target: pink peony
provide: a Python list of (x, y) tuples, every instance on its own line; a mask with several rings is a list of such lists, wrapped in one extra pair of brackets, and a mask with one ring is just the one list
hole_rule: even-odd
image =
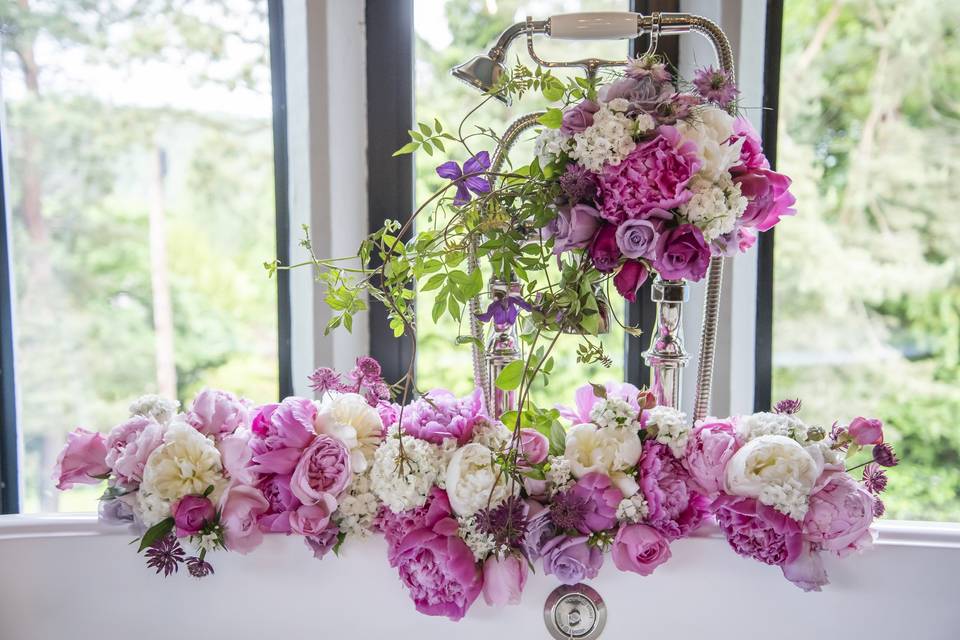
[(668, 541), (654, 528), (644, 524), (633, 524), (621, 526), (617, 533), (612, 546), (611, 555), (615, 566), (622, 571), (631, 571), (644, 576), (650, 575), (658, 566), (666, 562), (671, 557), (671, 553)]
[[(586, 384), (576, 389), (574, 396), (575, 406), (571, 408), (561, 405), (557, 405), (560, 415), (574, 424), (590, 423), (592, 420), (590, 414), (593, 407), (600, 399), (596, 394), (592, 384)], [(638, 400), (640, 393), (638, 388), (630, 383), (612, 382), (607, 382), (604, 386), (607, 397), (620, 399), (629, 403), (639, 414), (640, 408)]]
[(587, 579), (594, 579), (598, 574), (603, 562), (603, 553), (600, 548), (588, 544), (588, 536), (571, 537), (564, 535), (558, 535), (546, 543), (541, 550), (541, 555), (543, 562), (544, 573), (548, 575), (554, 575), (561, 583), (571, 585)]
[(706, 497), (697, 492), (689, 474), (671, 452), (667, 445), (648, 440), (644, 442), (643, 451), (639, 464), (641, 489), (647, 501), (649, 510), (648, 519), (649, 524), (659, 531), (670, 541), (686, 536), (698, 527), (703, 519), (709, 512), (709, 502)]
[(600, 180), (600, 192), (603, 205), (601, 215), (612, 223), (618, 224), (627, 219), (650, 217), (650, 212), (655, 209), (668, 210), (688, 201), (693, 194), (687, 187), (691, 178), (700, 168), (696, 143), (684, 140), (678, 131), (672, 126), (660, 126), (657, 137), (646, 143), (638, 146), (618, 165), (604, 167)]
[(803, 533), (808, 540), (819, 545), (824, 549), (842, 555), (858, 550), (872, 542), (869, 528), (874, 516), (873, 510), (874, 498), (864, 487), (845, 472), (829, 472), (829, 478), (822, 488), (810, 497), (809, 507), (803, 522)]
[(482, 590), (484, 599), (489, 606), (517, 605), (521, 603), (521, 597), (528, 575), (528, 567), (526, 559), (517, 555), (509, 555), (501, 559), (492, 554), (485, 562), (483, 566), (483, 585)]
[(400, 412), (400, 408), (398, 404), (387, 402), (382, 402), (375, 406), (384, 428), (384, 433), (397, 422)]
[(246, 403), (233, 394), (225, 391), (213, 389), (204, 389), (196, 396), (186, 417), (188, 423), (205, 435), (219, 437), (231, 434), (240, 427), (245, 426), (248, 420), (248, 408)]
[(86, 484), (99, 484), (102, 480), (99, 476), (103, 476), (111, 472), (105, 461), (107, 453), (106, 440), (102, 434), (81, 428), (77, 428), (68, 435), (66, 445), (59, 455), (55, 467), (53, 477), (59, 490), (66, 490), (72, 488), (75, 483)]
[(800, 555), (803, 545), (803, 538), (799, 524), (788, 516), (751, 498), (722, 495), (714, 504), (716, 518), (730, 545), (738, 554), (754, 558), (766, 564), (781, 566), (795, 559)]
[(261, 516), (258, 523), (261, 530), (265, 532), (277, 532), (290, 533), (290, 514), (302, 504), (292, 493), (290, 483), (290, 475), (281, 475), (271, 474), (261, 481), (258, 486), (268, 503), (268, 508)]
[(534, 429), (525, 428), (520, 431), (520, 455), (522, 464), (531, 465), (539, 464), (545, 461), (549, 452), (549, 441), (546, 436)]
[(174, 519), (177, 537), (191, 536), (200, 533), (203, 528), (216, 517), (216, 510), (211, 502), (207, 497), (194, 495), (187, 495), (174, 502), (171, 506), (171, 514)]
[(163, 441), (163, 428), (154, 418), (137, 415), (130, 418), (112, 429), (108, 436), (106, 444), (107, 448), (106, 463), (113, 471), (120, 483), (129, 487), (137, 487), (142, 480), (143, 471), (148, 457)]
[(309, 399), (295, 397), (289, 397), (279, 404), (268, 404), (259, 408), (253, 418), (251, 428), (253, 433), (250, 442), (254, 470), (261, 473), (273, 473), (288, 474), (292, 472), (300, 458), (302, 450), (310, 444), (315, 436), (314, 423), (317, 413), (316, 405)]
[(388, 559), (391, 566), (395, 567), (395, 554), (400, 541), (408, 534), (413, 531), (424, 527), (426, 522), (439, 520), (451, 511), (448, 498), (445, 492), (437, 487), (433, 487), (424, 505), (411, 509), (395, 513), (385, 506), (381, 507), (374, 521), (374, 527), (383, 534), (388, 546)]
[(246, 554), (253, 550), (261, 543), (263, 536), (258, 524), (258, 517), (267, 511), (270, 505), (262, 493), (256, 488), (241, 484), (233, 484), (225, 491), (220, 501), (220, 521), (223, 527), (225, 545), (228, 550)]
[(310, 537), (320, 536), (330, 523), (332, 514), (337, 510), (337, 501), (329, 494), (324, 494), (315, 504), (299, 506), (295, 511), (289, 512), (290, 529), (295, 533)]
[(744, 139), (741, 147), (740, 164), (733, 168), (733, 172), (737, 173), (755, 169), (769, 169), (769, 163), (762, 150), (761, 138), (748, 119), (741, 116), (734, 119), (733, 133), (729, 142), (733, 143), (740, 138)]
[(486, 418), (482, 405), (482, 390), (476, 389), (471, 395), (458, 399), (452, 392), (442, 389), (435, 389), (428, 392), (421, 398), (404, 408), (402, 418), (403, 429), (405, 433), (435, 444), (442, 444), (444, 439), (453, 438), (462, 446), (471, 440), (474, 427), (481, 418)]
[(880, 420), (857, 417), (852, 420), (847, 429), (850, 434), (858, 445), (864, 446), (881, 444), (883, 441), (883, 424)]
[(663, 280), (685, 280), (698, 281), (706, 274), (711, 255), (711, 251), (704, 238), (699, 228), (692, 224), (683, 224), (661, 234), (657, 247), (657, 256), (653, 264), (654, 268)]
[(796, 211), (790, 207), (797, 201), (789, 191), (791, 181), (789, 177), (766, 169), (755, 169), (734, 175), (733, 182), (739, 185), (743, 196), (747, 199), (748, 204), (737, 224), (760, 231), (767, 231), (776, 225), (783, 216), (795, 215)]
[(728, 419), (716, 422), (701, 423), (694, 428), (690, 435), (683, 460), (683, 465), (688, 471), (698, 491), (707, 496), (714, 497), (724, 490), (724, 476), (727, 463), (739, 447), (733, 425)]
[(641, 262), (637, 260), (627, 260), (612, 280), (618, 292), (627, 300), (631, 302), (636, 302), (637, 292), (647, 279), (648, 275), (647, 267)]
[(428, 615), (445, 616), (454, 621), (462, 618), (481, 592), (483, 581), (472, 552), (458, 536), (459, 525), (453, 516), (448, 500), (444, 492), (435, 492), (432, 496), (422, 527), (409, 532), (398, 542), (392, 556), (391, 565), (397, 568), (401, 581), (405, 584), (418, 611)]
[(309, 447), (302, 454), (291, 476), (291, 491), (305, 505), (315, 504), (328, 495), (337, 498), (343, 493), (351, 479), (351, 471), (349, 451), (340, 440), (326, 435), (319, 435)]
[(583, 524), (579, 529), (581, 533), (587, 535), (612, 528), (616, 523), (616, 510), (624, 495), (620, 490), (612, 485), (609, 477), (601, 473), (591, 472), (580, 478), (568, 491), (584, 503)]

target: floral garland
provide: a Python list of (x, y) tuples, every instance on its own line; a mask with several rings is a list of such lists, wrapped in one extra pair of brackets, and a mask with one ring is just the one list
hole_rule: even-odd
[[(617, 569), (647, 576), (671, 557), (670, 545), (714, 518), (735, 552), (781, 568), (785, 577), (807, 591), (828, 583), (820, 557), (824, 551), (842, 556), (870, 545), (870, 523), (883, 512), (884, 469), (898, 464), (879, 421), (860, 418), (827, 433), (800, 420), (797, 401), (780, 402), (775, 411), (691, 424), (681, 412), (654, 404), (652, 395), (624, 382), (578, 388), (573, 406), (553, 409), (516, 433), (484, 412), (479, 391), (461, 399), (444, 390), (432, 390), (402, 408), (389, 402), (377, 361), (364, 357), (347, 377), (322, 368), (310, 378), (323, 400), (294, 397), (258, 407), (225, 391), (203, 390), (185, 412), (176, 413), (176, 403), (149, 395), (132, 404), (131, 417), (105, 434), (76, 429), (56, 463), (57, 488), (108, 481), (99, 509), (101, 520), (129, 523), (138, 533), (148, 566), (169, 577), (183, 565), (198, 579), (214, 573), (207, 554), (218, 549), (248, 554), (269, 534), (298, 535), (317, 559), (349, 541), (378, 533), (388, 542), (387, 557), (420, 612), (459, 620), (482, 593), (488, 605), (518, 604), (530, 570), (538, 565), (565, 585), (595, 578), (608, 553)], [(862, 482), (844, 469), (844, 460), (863, 447), (872, 447), (871, 463), (862, 466)]]

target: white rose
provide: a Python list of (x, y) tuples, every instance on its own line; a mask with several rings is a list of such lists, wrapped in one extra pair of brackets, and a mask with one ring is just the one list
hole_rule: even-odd
[(806, 511), (808, 497), (823, 469), (823, 456), (814, 457), (802, 446), (793, 439), (778, 435), (764, 435), (753, 439), (736, 452), (727, 464), (725, 480), (727, 493), (756, 498), (762, 503), (772, 507), (796, 519), (802, 518)]
[(697, 110), (695, 119), (677, 122), (677, 128), (684, 138), (696, 143), (702, 163), (699, 174), (711, 181), (716, 181), (733, 166), (738, 163), (743, 142), (742, 138), (731, 144), (727, 142), (733, 134), (734, 118), (723, 109), (713, 106), (706, 106)]
[(467, 517), (482, 509), (500, 505), (510, 494), (510, 477), (493, 463), (493, 451), (479, 443), (470, 443), (457, 450), (451, 458), (447, 468), (445, 486), (453, 511), (460, 516)]
[(138, 505), (142, 522), (149, 527), (170, 515), (170, 505), (183, 496), (204, 494), (209, 487), (214, 487), (208, 497), (216, 505), (227, 483), (223, 473), (220, 454), (213, 441), (179, 418), (175, 418), (165, 433), (163, 443), (152, 452), (146, 462), (138, 494)]
[(351, 460), (351, 469), (358, 474), (365, 472), (369, 466), (375, 451), (383, 439), (383, 425), (378, 413), (363, 397), (355, 393), (335, 394), (319, 406), (315, 424), (316, 433), (329, 435), (341, 440), (350, 452)]
[(570, 461), (571, 471), (575, 478), (580, 478), (589, 473), (596, 472), (602, 473), (610, 477), (612, 482), (627, 496), (635, 494), (638, 488), (634, 478), (625, 472), (635, 466), (639, 460), (642, 452), (642, 442), (635, 431), (613, 427), (598, 428), (595, 424), (585, 423), (573, 427), (567, 432), (564, 457)]

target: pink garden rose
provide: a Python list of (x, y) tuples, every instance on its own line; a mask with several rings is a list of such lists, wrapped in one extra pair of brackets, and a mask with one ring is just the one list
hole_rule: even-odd
[(711, 255), (711, 251), (704, 238), (699, 228), (692, 224), (684, 224), (662, 233), (657, 246), (657, 256), (653, 264), (654, 268), (664, 280), (685, 280), (698, 281), (706, 274)]
[(405, 433), (435, 444), (442, 444), (444, 439), (453, 438), (461, 446), (469, 442), (473, 435), (473, 430), (479, 419), (486, 417), (482, 407), (482, 391), (478, 388), (470, 395), (459, 399), (450, 391), (443, 389), (434, 389), (425, 394), (426, 398), (421, 398), (407, 406), (403, 412), (403, 429)]
[(658, 566), (666, 562), (671, 557), (671, 553), (668, 541), (656, 529), (644, 524), (622, 525), (616, 535), (611, 550), (611, 556), (616, 567), (622, 571), (631, 571), (644, 576), (650, 575)]
[(309, 399), (294, 397), (289, 397), (279, 404), (268, 404), (259, 408), (253, 418), (251, 428), (253, 435), (250, 441), (253, 469), (260, 473), (272, 473), (287, 474), (292, 473), (304, 448), (310, 444), (315, 436), (314, 423), (317, 413), (316, 405)]
[(803, 521), (803, 533), (808, 540), (819, 545), (824, 549), (841, 555), (845, 555), (870, 544), (872, 540), (869, 528), (874, 516), (873, 510), (874, 498), (864, 487), (844, 471), (829, 473), (829, 478), (822, 488), (810, 497), (808, 510)]
[(337, 508), (337, 501), (329, 494), (324, 494), (316, 503), (308, 505), (301, 505), (294, 511), (289, 512), (290, 529), (295, 533), (309, 537), (320, 536), (330, 523), (331, 517)]
[(571, 585), (587, 579), (592, 579), (596, 577), (603, 562), (603, 552), (597, 547), (588, 544), (589, 536), (570, 537), (565, 535), (558, 535), (546, 543), (541, 550), (541, 555), (543, 562), (544, 573), (548, 575), (554, 575), (561, 583)]
[(248, 418), (248, 408), (246, 403), (233, 394), (225, 391), (213, 389), (203, 389), (196, 397), (186, 415), (186, 419), (192, 426), (205, 435), (219, 437), (233, 433), (238, 428), (246, 425)]
[(216, 510), (211, 502), (207, 497), (194, 495), (187, 495), (174, 502), (171, 507), (171, 514), (174, 519), (177, 537), (182, 537), (196, 535), (209, 523), (213, 520), (216, 514)]
[(261, 531), (289, 533), (291, 529), (290, 524), (290, 514), (302, 505), (292, 492), (290, 482), (290, 475), (274, 474), (268, 474), (257, 486), (264, 496), (268, 503), (268, 508), (260, 517), (258, 523)]
[(349, 451), (340, 440), (326, 435), (319, 435), (309, 447), (302, 454), (291, 476), (291, 491), (304, 505), (316, 504), (327, 494), (335, 498), (339, 497), (347, 487), (351, 479), (351, 471)]
[(739, 447), (733, 425), (728, 419), (715, 422), (703, 423), (696, 426), (691, 433), (683, 460), (683, 465), (688, 471), (698, 491), (707, 496), (714, 497), (724, 490), (724, 477), (727, 463)]
[(739, 186), (742, 194), (748, 201), (747, 207), (738, 222), (740, 225), (760, 231), (767, 231), (777, 224), (783, 216), (795, 215), (796, 211), (792, 207), (796, 200), (789, 190), (791, 182), (790, 177), (765, 169), (754, 169), (747, 172), (734, 175), (733, 182)]
[(606, 273), (611, 272), (616, 268), (620, 261), (621, 255), (616, 239), (616, 226), (609, 224), (604, 224), (597, 232), (589, 248), (589, 254), (594, 266), (598, 271)]
[(851, 422), (847, 429), (850, 434), (858, 445), (864, 446), (881, 444), (883, 441), (883, 424), (880, 420), (861, 417), (856, 417)]
[(684, 140), (675, 127), (662, 125), (657, 131), (658, 135), (647, 143), (639, 145), (619, 164), (605, 166), (600, 179), (600, 193), (603, 204), (601, 215), (610, 222), (618, 224), (628, 219), (649, 218), (652, 210), (668, 210), (686, 202), (692, 197), (692, 193), (687, 187), (691, 178), (700, 168), (696, 143)]
[(163, 427), (152, 417), (136, 415), (113, 428), (106, 439), (107, 453), (105, 462), (113, 471), (120, 483), (131, 488), (137, 487), (142, 480), (143, 471), (148, 457), (163, 441)]
[(501, 559), (492, 554), (485, 562), (483, 566), (483, 585), (482, 590), (485, 602), (490, 606), (516, 605), (521, 603), (521, 597), (528, 575), (528, 565), (526, 559), (517, 555), (509, 555)]
[(106, 441), (103, 434), (76, 427), (68, 436), (66, 445), (59, 455), (55, 467), (53, 477), (59, 490), (66, 490), (72, 488), (76, 483), (85, 484), (99, 484), (103, 479), (95, 476), (105, 476), (110, 470), (105, 461), (107, 452)]
[(483, 580), (480, 570), (476, 566), (473, 553), (458, 536), (459, 525), (454, 516), (445, 492), (439, 491), (432, 493), (430, 504), (422, 527), (409, 532), (399, 541), (391, 555), (391, 565), (397, 568), (401, 581), (405, 584), (418, 611), (428, 615), (445, 616), (454, 621), (462, 618), (481, 592)]
[(636, 302), (637, 292), (647, 279), (648, 275), (647, 267), (641, 262), (637, 260), (627, 260), (613, 278), (614, 284), (618, 292), (627, 300), (631, 302)]
[(520, 450), (521, 462), (526, 465), (534, 465), (539, 464), (545, 461), (549, 452), (549, 441), (546, 436), (534, 429), (525, 428), (520, 431)]
[(585, 99), (573, 107), (568, 109), (563, 113), (561, 129), (565, 134), (570, 135), (581, 132), (593, 124), (593, 116), (599, 109), (599, 105), (595, 102)]
[[(574, 397), (575, 407), (569, 407), (558, 404), (556, 408), (560, 411), (561, 417), (568, 419), (573, 425), (591, 422), (590, 414), (593, 407), (600, 399), (595, 393), (592, 384), (587, 384), (580, 387), (575, 391)], [(604, 384), (605, 392), (608, 398), (617, 398), (627, 402), (640, 413), (640, 406), (638, 402), (640, 391), (637, 387), (629, 383), (611, 381)]]
[(587, 535), (612, 528), (616, 523), (616, 513), (618, 505), (623, 499), (623, 494), (617, 487), (613, 486), (608, 476), (592, 471), (581, 478), (567, 491), (581, 500), (584, 506), (583, 517), (583, 525), (580, 529), (580, 533)]
[(639, 463), (641, 490), (648, 503), (648, 522), (670, 541), (684, 537), (697, 528), (709, 511), (709, 500), (698, 492), (689, 474), (671, 452), (668, 446), (648, 439), (644, 442), (642, 455)]
[(268, 501), (258, 489), (244, 484), (233, 484), (224, 493), (220, 502), (220, 521), (224, 530), (224, 539), (225, 545), (228, 550), (246, 554), (256, 548), (262, 541), (263, 535), (258, 525), (258, 517), (267, 511), (270, 505)]
[(571, 207), (557, 207), (557, 215), (547, 227), (548, 232), (554, 239), (553, 253), (558, 254), (576, 248), (583, 248), (589, 246), (600, 224), (599, 213), (595, 208), (585, 204), (576, 204)]

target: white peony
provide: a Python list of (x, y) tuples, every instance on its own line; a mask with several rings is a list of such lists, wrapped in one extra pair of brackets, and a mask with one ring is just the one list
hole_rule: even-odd
[(689, 437), (691, 426), (685, 414), (673, 408), (664, 406), (655, 406), (647, 412), (646, 428), (656, 427), (657, 432), (656, 441), (669, 447), (675, 458), (679, 458), (683, 456)]
[(564, 457), (569, 460), (572, 474), (576, 479), (592, 472), (597, 472), (607, 475), (626, 497), (632, 495), (639, 489), (636, 480), (628, 471), (635, 467), (642, 453), (642, 442), (635, 431), (613, 427), (599, 428), (595, 424), (585, 423), (573, 427), (567, 432)]
[(446, 471), (445, 486), (453, 511), (463, 517), (471, 516), (482, 509), (497, 506), (511, 495), (511, 488), (515, 491), (519, 488), (502, 469), (494, 463), (494, 454), (490, 449), (480, 443), (470, 443), (457, 450), (451, 458)]
[(733, 132), (734, 118), (723, 109), (713, 106), (705, 106), (696, 111), (696, 118), (678, 122), (676, 126), (684, 139), (692, 141), (697, 145), (698, 154), (703, 162), (698, 174), (710, 181), (716, 181), (732, 167), (739, 163), (740, 153), (744, 138), (739, 138), (733, 143), (729, 142)]
[(443, 471), (443, 462), (440, 448), (428, 442), (409, 436), (403, 436), (403, 445), (404, 457), (401, 465), (400, 450), (400, 439), (394, 430), (375, 451), (370, 472), (371, 489), (375, 495), (395, 513), (421, 506), (425, 503), (431, 489), (436, 483)]
[(139, 416), (150, 417), (157, 421), (160, 425), (167, 425), (176, 413), (180, 406), (179, 401), (173, 400), (154, 394), (148, 394), (139, 397), (129, 406), (130, 416)]
[(809, 496), (823, 469), (823, 457), (816, 458), (795, 440), (781, 435), (762, 435), (748, 442), (733, 455), (727, 464), (725, 480), (727, 493), (756, 498), (761, 502), (797, 520), (802, 519), (807, 509)]
[(148, 528), (169, 516), (171, 503), (187, 495), (202, 495), (210, 487), (214, 487), (208, 497), (216, 505), (227, 483), (223, 473), (220, 454), (213, 441), (182, 420), (176, 418), (166, 430), (162, 444), (155, 449), (147, 459), (138, 493), (138, 504), (140, 519)]
[(383, 439), (383, 425), (378, 413), (361, 395), (354, 393), (342, 393), (328, 398), (319, 406), (315, 422), (316, 433), (329, 435), (342, 441), (351, 453), (351, 469), (358, 474), (365, 472), (369, 466), (375, 451)]

